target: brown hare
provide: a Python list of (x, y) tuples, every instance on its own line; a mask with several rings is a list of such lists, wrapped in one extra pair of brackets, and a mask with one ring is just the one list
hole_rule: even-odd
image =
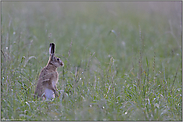
[(41, 97), (44, 101), (44, 99), (48, 100), (49, 99), (55, 98), (55, 96), (58, 97), (58, 94), (56, 84), (58, 81), (58, 79), (59, 75), (57, 71), (57, 67), (64, 66), (64, 64), (60, 58), (54, 56), (55, 52), (55, 45), (54, 43), (50, 43), (49, 52), (50, 56), (47, 64), (42, 70), (39, 76), (39, 77), (36, 89), (35, 88), (35, 92), (34, 99), (36, 95), (36, 97)]

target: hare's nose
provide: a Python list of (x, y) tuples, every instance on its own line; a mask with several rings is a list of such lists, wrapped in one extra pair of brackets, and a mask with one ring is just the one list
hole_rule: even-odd
[(61, 62), (61, 66), (64, 66), (64, 64), (65, 63)]

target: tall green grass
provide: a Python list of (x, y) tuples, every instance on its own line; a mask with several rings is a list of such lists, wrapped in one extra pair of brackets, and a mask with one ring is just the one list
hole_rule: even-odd
[[(182, 70), (181, 57), (181, 32), (180, 24), (181, 20), (180, 15), (181, 11), (179, 3), (151, 3), (103, 2), (83, 2), (81, 3), (77, 2), (73, 3), (69, 2), (52, 3), (36, 2), (2, 2), (2, 23), (1, 74), (1, 119), (4, 120), (178, 120), (182, 120), (182, 85), (181, 74)], [(65, 64), (64, 68), (58, 68), (59, 76), (59, 82), (57, 87), (60, 91), (60, 97), (50, 101), (33, 100), (33, 96), (39, 74), (41, 70), (46, 64), (49, 58), (48, 49), (50, 41), (56, 43), (56, 56), (60, 57)]]

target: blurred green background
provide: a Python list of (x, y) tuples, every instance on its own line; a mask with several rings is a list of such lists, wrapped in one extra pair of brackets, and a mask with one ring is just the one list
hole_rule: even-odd
[[(182, 70), (181, 57), (181, 2), (2, 2), (1, 25), (1, 82), (1, 119), (4, 120), (182, 120), (182, 85), (181, 74)], [(50, 41), (56, 43), (56, 56), (60, 57), (65, 64), (64, 68), (58, 68), (59, 76), (59, 82), (57, 88), (63, 91), (60, 96), (51, 102), (34, 100), (33, 96), (39, 74), (42, 68), (47, 64), (49, 56), (48, 50)]]

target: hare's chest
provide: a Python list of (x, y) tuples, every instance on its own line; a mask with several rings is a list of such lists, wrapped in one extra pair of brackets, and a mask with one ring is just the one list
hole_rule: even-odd
[[(49, 86), (47, 86), (45, 89), (45, 93), (46, 99), (50, 99), (55, 98), (55, 94), (53, 90), (49, 88), (51, 87)], [(51, 82), (51, 84), (47, 84), (47, 85), (52, 85), (51, 88), (54, 88), (56, 91), (56, 85), (58, 81), (58, 75), (57, 74), (55, 75), (56, 74), (52, 75)]]
[(58, 81), (58, 74), (56, 73), (55, 72), (51, 80), (53, 86), (55, 86)]

